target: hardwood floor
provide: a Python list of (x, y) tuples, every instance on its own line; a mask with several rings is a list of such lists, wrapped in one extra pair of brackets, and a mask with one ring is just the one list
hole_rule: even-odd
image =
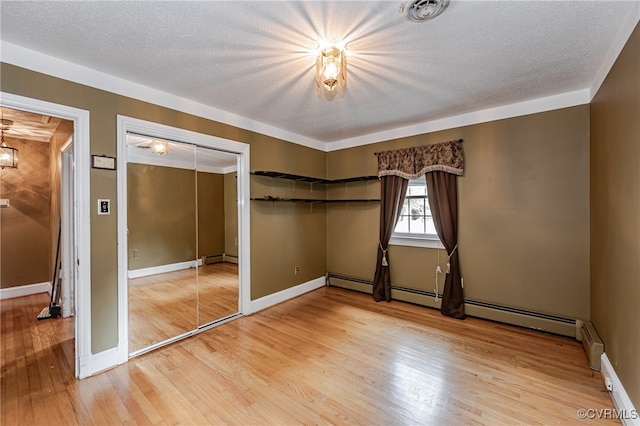
[(614, 409), (598, 373), (590, 370), (583, 350), (576, 340), (472, 318), (460, 321), (442, 317), (437, 311), (400, 302), (376, 303), (368, 295), (340, 289), (325, 287), (248, 317), (244, 317), (138, 357), (121, 366), (81, 381), (73, 380), (72, 321), (67, 319), (36, 321), (36, 316), (49, 299), (46, 294), (2, 301), (2, 354), (1, 425), (56, 424), (343, 424), (417, 424), (424, 425), (475, 424), (620, 424), (615, 420), (580, 420), (577, 409)]
[(238, 265), (227, 263), (216, 263), (193, 269), (186, 269), (173, 272), (158, 274), (129, 280), (129, 350), (133, 352), (193, 330), (199, 326), (238, 313)]

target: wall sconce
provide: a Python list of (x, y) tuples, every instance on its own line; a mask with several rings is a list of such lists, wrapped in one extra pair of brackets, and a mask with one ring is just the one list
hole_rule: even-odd
[(16, 148), (8, 147), (5, 142), (4, 135), (5, 129), (9, 130), (9, 127), (13, 124), (12, 120), (2, 118), (1, 122), (0, 153), (0, 168), (18, 168), (18, 151)]
[(319, 88), (323, 87), (328, 91), (333, 91), (337, 87), (341, 88), (345, 86), (347, 73), (346, 64), (346, 54), (345, 50), (333, 45), (321, 50), (318, 55), (316, 63), (316, 83)]
[(168, 142), (164, 141), (156, 140), (152, 140), (151, 145), (151, 151), (156, 154), (159, 155), (164, 155), (168, 154), (169, 150), (169, 146)]

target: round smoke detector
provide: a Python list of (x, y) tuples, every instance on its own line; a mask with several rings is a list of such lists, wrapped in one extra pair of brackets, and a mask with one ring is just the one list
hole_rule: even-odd
[(412, 22), (423, 22), (437, 17), (449, 4), (449, 0), (410, 0), (405, 2), (401, 9), (403, 14), (406, 19)]

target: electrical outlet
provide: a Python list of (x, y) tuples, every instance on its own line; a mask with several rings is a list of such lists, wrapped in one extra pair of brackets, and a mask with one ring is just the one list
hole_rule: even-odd
[(139, 250), (137, 249), (133, 249), (133, 258), (136, 259), (139, 257)]
[(295, 266), (294, 269), (294, 275), (298, 275), (300, 271), (300, 267), (299, 266)]

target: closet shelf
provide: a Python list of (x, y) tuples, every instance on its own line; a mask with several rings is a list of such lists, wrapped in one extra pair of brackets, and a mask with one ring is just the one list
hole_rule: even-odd
[[(378, 176), (361, 176), (349, 178), (332, 180), (271, 171), (254, 171), (250, 174), (257, 176), (261, 176), (309, 183), (334, 184), (369, 181), (378, 179)], [(266, 195), (262, 197), (252, 197), (251, 200), (256, 201), (286, 202), (303, 203), (320, 203), (324, 204), (329, 203), (378, 202), (379, 199), (362, 198), (352, 199), (320, 199), (298, 198), (277, 197), (277, 196)]]
[(252, 171), (251, 175), (261, 176), (306, 182), (312, 183), (331, 184), (347, 183), (351, 182), (375, 180), (378, 179), (378, 176), (360, 176), (356, 177), (332, 180), (292, 174), (270, 171)]

